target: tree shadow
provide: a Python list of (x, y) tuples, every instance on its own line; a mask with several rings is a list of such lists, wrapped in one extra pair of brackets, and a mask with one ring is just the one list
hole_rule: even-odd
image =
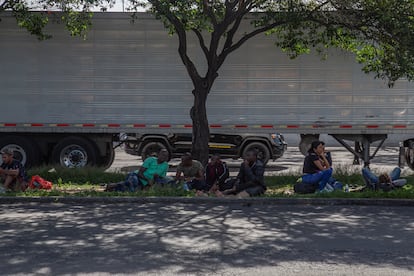
[(87, 273), (128, 274), (166, 272), (178, 274), (201, 274), (216, 273), (226, 268), (243, 269), (266, 266), (277, 267), (286, 262), (328, 262), (332, 264), (378, 266), (391, 266), (410, 271), (414, 271), (414, 257), (412, 253), (414, 246), (413, 208), (353, 206), (258, 206), (244, 206), (236, 202), (224, 207), (211, 204), (139, 204), (135, 203), (67, 205), (57, 203), (40, 205), (30, 204), (3, 205), (0, 214), (0, 254), (2, 261), (0, 267), (2, 274), (32, 273), (53, 275)]

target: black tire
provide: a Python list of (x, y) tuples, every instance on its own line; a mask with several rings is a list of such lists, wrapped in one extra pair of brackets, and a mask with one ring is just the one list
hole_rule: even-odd
[[(142, 160), (144, 160), (149, 157), (155, 155), (153, 154), (158, 154), (158, 152), (162, 149), (167, 149), (166, 145), (164, 143), (156, 141), (152, 141), (145, 143), (145, 144), (142, 149), (141, 154)], [(169, 161), (171, 157), (169, 154), (169, 158), (168, 162)]]
[(94, 144), (88, 140), (84, 138), (75, 136), (70, 136), (72, 137), (67, 137), (60, 141), (54, 148), (52, 154), (52, 163), (59, 164), (63, 167), (70, 168), (79, 168), (89, 166), (93, 166), (97, 165), (97, 150)]
[(115, 157), (115, 151), (112, 146), (108, 149), (109, 151), (106, 156), (102, 157), (99, 163), (98, 164), (101, 168), (106, 169), (110, 168), (114, 161)]
[(19, 136), (7, 136), (0, 138), (0, 151), (6, 148), (12, 148), (14, 151), (14, 158), (19, 161), (27, 168), (36, 166), (40, 166), (41, 162), (41, 155), (38, 146), (27, 138)]
[(406, 163), (410, 169), (414, 170), (414, 149), (409, 147), (405, 148), (405, 159)]
[(267, 164), (271, 157), (270, 155), (270, 151), (267, 145), (261, 142), (252, 142), (247, 145), (244, 148), (243, 152), (242, 157), (246, 155), (247, 152), (252, 150), (257, 151), (258, 155), (258, 159), (263, 160), (261, 161), (265, 164)]
[(305, 156), (306, 156), (311, 146), (312, 142), (319, 140), (319, 136), (317, 135), (301, 135), (301, 140), (299, 144), (299, 149), (301, 153)]

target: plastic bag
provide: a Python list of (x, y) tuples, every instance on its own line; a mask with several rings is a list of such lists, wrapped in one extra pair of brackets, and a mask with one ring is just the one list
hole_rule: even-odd
[(32, 176), (31, 181), (30, 179), (29, 185), (28, 187), (32, 189), (43, 189), (48, 190), (52, 189), (53, 183), (44, 179), (38, 175), (34, 175), (36, 176)]

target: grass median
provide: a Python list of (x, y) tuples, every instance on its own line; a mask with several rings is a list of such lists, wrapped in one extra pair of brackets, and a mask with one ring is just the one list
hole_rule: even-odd
[[(103, 197), (123, 197), (121, 196), (146, 197), (166, 196), (173, 197), (192, 197), (196, 195), (193, 191), (187, 192), (180, 188), (151, 188), (147, 190), (135, 192), (104, 192), (104, 184), (122, 181), (126, 178), (124, 173), (110, 173), (98, 168), (72, 169), (57, 169), (51, 172), (48, 168), (37, 168), (28, 171), (29, 176), (35, 175), (39, 175), (45, 179), (53, 182), (53, 190), (28, 190), (24, 192), (11, 192), (0, 194), (0, 196), (54, 196)], [(264, 197), (287, 198), (389, 198), (414, 199), (414, 175), (406, 176), (408, 184), (402, 188), (388, 192), (374, 191), (359, 191), (349, 192), (337, 191), (330, 193), (300, 195), (293, 192), (293, 186), (297, 179), (301, 175), (279, 175), (277, 176), (266, 176), (265, 181), (268, 188)], [(352, 184), (353, 187), (363, 187), (363, 181), (362, 176), (354, 171), (341, 169), (337, 171), (334, 177), (339, 181), (345, 184)]]

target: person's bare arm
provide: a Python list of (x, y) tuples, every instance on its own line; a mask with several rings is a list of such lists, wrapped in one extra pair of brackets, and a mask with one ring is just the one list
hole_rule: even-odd
[(323, 161), (324, 165), (325, 164), (324, 168), (325, 170), (331, 168), (331, 166), (329, 162), (326, 157), (325, 153), (320, 156), (320, 157)]
[(152, 181), (152, 179), (150, 179), (144, 176), (144, 172), (148, 169), (144, 167), (141, 167), (138, 173), (138, 177), (145, 180), (149, 183), (153, 182)]
[(11, 169), (7, 170), (3, 170), (3, 174), (8, 175), (13, 177), (17, 177), (19, 174), (19, 169)]
[(177, 171), (176, 174), (176, 179), (179, 180), (183, 180), (184, 177), (182, 177), (182, 172), (181, 171)]
[(200, 180), (200, 181), (204, 179), (204, 170), (202, 169), (200, 169), (197, 174), (195, 178), (195, 179)]
[(317, 168), (321, 171), (326, 170), (326, 169), (322, 164), (321, 160), (315, 160), (314, 163)]

